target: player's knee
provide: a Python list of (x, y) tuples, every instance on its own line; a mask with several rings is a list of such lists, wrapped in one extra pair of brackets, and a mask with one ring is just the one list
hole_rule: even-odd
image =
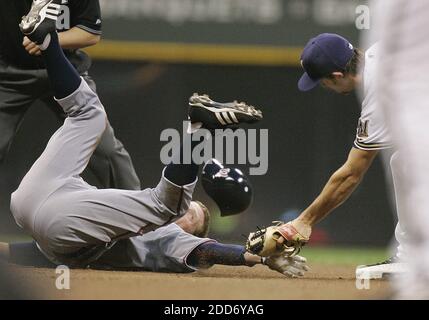
[(27, 198), (29, 194), (29, 189), (28, 191), (26, 187), (20, 186), (11, 194), (10, 207), (10, 208), (12, 212), (17, 211), (14, 209), (17, 209), (18, 205), (23, 203), (25, 198)]
[(29, 192), (26, 188), (20, 187), (11, 194), (10, 205), (10, 210), (17, 224), (22, 227), (25, 223), (28, 217), (28, 213), (32, 206), (27, 199), (29, 198)]
[(17, 210), (17, 206), (19, 202), (18, 198), (19, 200), (20, 192), (19, 194), (17, 189), (16, 191), (11, 194), (10, 207), (10, 209), (13, 215)]

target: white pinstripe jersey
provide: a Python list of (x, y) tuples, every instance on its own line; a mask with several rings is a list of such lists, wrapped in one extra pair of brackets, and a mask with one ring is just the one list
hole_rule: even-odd
[(358, 124), (354, 146), (359, 149), (366, 150), (379, 150), (391, 147), (390, 136), (384, 118), (383, 113), (377, 102), (376, 96), (375, 79), (376, 66), (378, 57), (378, 43), (376, 43), (365, 52), (365, 60), (363, 74), (363, 88), (362, 97), (363, 95), (361, 114)]

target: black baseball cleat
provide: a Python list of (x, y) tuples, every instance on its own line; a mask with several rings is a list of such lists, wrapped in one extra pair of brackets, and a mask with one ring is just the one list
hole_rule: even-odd
[(252, 106), (250, 106), (243, 102), (237, 102), (237, 101), (225, 103), (221, 103), (211, 100), (208, 95), (200, 95), (196, 93), (189, 98), (189, 118), (192, 123), (201, 123), (203, 128), (210, 129), (226, 128), (230, 127), (233, 128), (238, 126), (243, 123), (254, 123), (261, 120), (263, 116), (261, 111)]
[(33, 0), (32, 6), (28, 14), (22, 18), (22, 20), (19, 26), (23, 34), (27, 36), (28, 38), (39, 46), (41, 50), (45, 50), (49, 45), (51, 39), (50, 34), (56, 30), (56, 23), (60, 10), (61, 4), (60, 6), (61, 0)]

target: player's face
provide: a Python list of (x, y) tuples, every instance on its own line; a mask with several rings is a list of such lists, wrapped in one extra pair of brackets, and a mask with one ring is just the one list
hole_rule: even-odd
[(198, 231), (202, 229), (204, 224), (204, 213), (202, 209), (198, 203), (194, 202), (193, 201), (190, 209), (191, 211), (190, 220), (191, 218), (191, 222), (195, 229), (194, 232)]
[(195, 234), (200, 230), (204, 228), (205, 216), (203, 210), (197, 202), (191, 202), (190, 207), (186, 213), (183, 217), (176, 221), (176, 224), (180, 226), (184, 231), (191, 234)]
[(331, 78), (323, 78), (320, 83), (322, 87), (335, 92), (341, 94), (347, 95), (353, 91), (355, 87), (355, 83), (353, 77), (350, 75), (345, 75), (341, 73), (337, 74)]

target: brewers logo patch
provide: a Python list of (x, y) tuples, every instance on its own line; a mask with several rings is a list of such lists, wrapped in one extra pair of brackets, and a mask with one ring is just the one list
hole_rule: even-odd
[(369, 120), (361, 121), (363, 120), (359, 119), (357, 130), (357, 138), (359, 139), (363, 139), (368, 138), (368, 128)]

